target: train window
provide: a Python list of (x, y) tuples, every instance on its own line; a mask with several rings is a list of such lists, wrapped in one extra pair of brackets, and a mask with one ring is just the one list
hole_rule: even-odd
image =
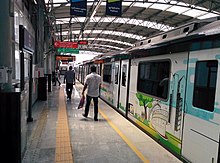
[(101, 75), (100, 74), (100, 67), (98, 65), (96, 70), (97, 74)]
[(118, 75), (119, 69), (119, 65), (116, 65), (115, 68), (115, 84), (118, 84)]
[(184, 28), (183, 33), (185, 33), (189, 31), (189, 27), (185, 27), (187, 28)]
[(162, 36), (162, 39), (165, 39), (167, 36), (167, 34), (166, 34)]
[(212, 61), (198, 61), (196, 64), (196, 69), (194, 86), (193, 99), (193, 106), (212, 112), (214, 111), (215, 95), (216, 90), (217, 70), (218, 66), (218, 62), (214, 60), (210, 60)]
[(141, 92), (146, 93), (151, 95), (156, 96), (160, 98), (167, 99), (168, 93), (169, 76), (170, 72), (170, 62), (168, 61), (161, 61), (159, 62), (140, 62), (139, 64), (138, 71), (138, 75), (137, 90)]
[(126, 86), (126, 79), (127, 69), (127, 65), (125, 63), (122, 68), (122, 86)]
[(103, 74), (103, 81), (106, 82), (111, 83), (111, 77), (112, 69), (112, 65), (108, 64), (110, 65), (104, 65)]

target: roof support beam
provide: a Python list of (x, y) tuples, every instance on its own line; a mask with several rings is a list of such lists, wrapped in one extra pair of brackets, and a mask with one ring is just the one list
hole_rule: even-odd
[(79, 34), (79, 39), (82, 37), (83, 33), (84, 29), (85, 30), (89, 23), (92, 18), (93, 18), (101, 4), (103, 0), (99, 0), (96, 5), (92, 4), (95, 6), (96, 6), (93, 11), (92, 10), (91, 16), (87, 17), (81, 30)]

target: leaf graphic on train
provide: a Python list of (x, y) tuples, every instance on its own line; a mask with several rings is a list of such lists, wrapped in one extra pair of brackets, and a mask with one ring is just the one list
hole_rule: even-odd
[(145, 118), (146, 120), (148, 116), (147, 115), (147, 108), (152, 108), (152, 106), (153, 98), (140, 93), (136, 93), (136, 96), (139, 101), (139, 105), (144, 107)]

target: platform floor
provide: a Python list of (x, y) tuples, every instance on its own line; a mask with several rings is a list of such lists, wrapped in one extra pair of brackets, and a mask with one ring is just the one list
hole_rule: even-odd
[(131, 123), (101, 100), (99, 100), (99, 121), (93, 121), (93, 106), (91, 102), (89, 117), (85, 119), (82, 115), (84, 108), (78, 110), (77, 108), (82, 90), (82, 86), (78, 81), (74, 88), (71, 102), (66, 100), (65, 89), (65, 85), (57, 86), (53, 86), (52, 92), (48, 93), (47, 101), (38, 101), (34, 104), (32, 113), (34, 121), (28, 124), (28, 143), (26, 152), (22, 161), (22, 163), (84, 163), (137, 163), (141, 162), (152, 163), (180, 163), (181, 161), (174, 156), (151, 138)]

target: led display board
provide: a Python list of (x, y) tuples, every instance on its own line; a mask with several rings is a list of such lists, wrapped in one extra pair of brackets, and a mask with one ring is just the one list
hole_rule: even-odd
[(86, 40), (79, 40), (78, 43), (80, 45), (88, 45), (88, 41)]
[(75, 61), (76, 59), (76, 57), (75, 56), (67, 55), (56, 55), (56, 60), (66, 61), (71, 62)]
[(76, 42), (66, 42), (68, 41), (63, 42), (59, 41), (55, 41), (54, 43), (54, 47), (57, 48), (78, 48), (78, 43)]

